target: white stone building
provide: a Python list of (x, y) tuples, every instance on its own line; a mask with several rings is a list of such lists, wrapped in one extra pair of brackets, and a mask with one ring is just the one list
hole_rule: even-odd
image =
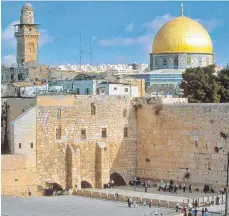
[(138, 88), (139, 87), (128, 84), (117, 83), (109, 82), (101, 82), (98, 87), (98, 94), (103, 95), (117, 95), (128, 96), (128, 95), (132, 97), (138, 97)]
[(20, 89), (20, 97), (34, 97), (38, 94), (43, 92), (47, 92), (48, 90), (48, 84), (46, 83), (38, 85), (37, 84), (35, 85), (21, 86)]

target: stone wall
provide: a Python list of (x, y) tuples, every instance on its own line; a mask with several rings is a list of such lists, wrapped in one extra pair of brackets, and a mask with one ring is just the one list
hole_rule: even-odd
[(37, 195), (39, 182), (38, 179), (38, 174), (35, 169), (28, 168), (26, 165), (26, 156), (24, 155), (1, 155), (1, 194), (4, 195), (28, 195), (28, 189), (30, 189), (32, 193), (33, 194)]
[[(59, 96), (39, 96), (37, 100), (37, 168), (42, 182), (47, 181), (54, 181), (65, 187), (79, 185), (81, 181), (87, 181), (94, 187), (108, 182), (110, 173), (115, 172), (119, 173), (127, 183), (135, 175), (136, 161), (136, 122), (135, 111), (132, 106), (130, 97), (112, 96)], [(96, 114), (91, 116), (91, 106), (92, 102), (96, 108)], [(61, 135), (60, 139), (56, 139), (56, 129), (61, 128)], [(107, 128), (107, 138), (102, 138), (102, 128)], [(86, 129), (86, 139), (81, 138), (81, 130)], [(124, 137), (124, 127), (128, 127), (128, 137)], [(125, 108), (128, 114), (123, 118), (123, 112)], [(57, 117), (58, 108), (61, 114), (60, 118)], [(80, 154), (80, 160), (76, 159)], [(103, 147), (98, 147), (102, 143)], [(77, 172), (77, 169), (80, 173), (80, 176)], [(45, 103), (48, 99), (49, 103)]]
[[(137, 132), (138, 136), (137, 157), (137, 176), (147, 178), (158, 180), (162, 179), (167, 180), (172, 180), (181, 182), (185, 181), (189, 182), (205, 184), (205, 183), (217, 185), (221, 184), (225, 184), (226, 178), (226, 169), (229, 138), (224, 138), (229, 131), (229, 104), (163, 104), (165, 105), (141, 103), (141, 105), (136, 105), (137, 113)], [(183, 178), (187, 172), (187, 168), (190, 175), (189, 179)]]

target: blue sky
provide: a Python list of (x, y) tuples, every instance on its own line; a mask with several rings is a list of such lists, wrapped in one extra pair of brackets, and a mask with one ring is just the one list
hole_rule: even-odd
[[(163, 24), (175, 17), (180, 15), (180, 2), (72, 2), (56, 1), (44, 2), (31, 2), (35, 11), (35, 22), (40, 24), (41, 33), (39, 51), (39, 62), (53, 66), (61, 64), (79, 64), (79, 56), (80, 32), (82, 32), (82, 48), (84, 52), (82, 60), (83, 64), (90, 63), (90, 57), (88, 54), (90, 46), (90, 39), (92, 42), (92, 64), (98, 64), (107, 63), (111, 64), (136, 62), (141, 63), (149, 63), (149, 53), (151, 49), (153, 39), (156, 33)], [(223, 66), (229, 62), (229, 15), (228, 10), (229, 6), (229, 2), (184, 2), (184, 15), (195, 19), (203, 25), (208, 31), (211, 37), (216, 55), (216, 63)], [(15, 61), (16, 49), (16, 43), (14, 38), (12, 25), (19, 20), (21, 7), (25, 2), (5, 2), (2, 2), (2, 21), (1, 25), (2, 35), (2, 61), (7, 63)]]

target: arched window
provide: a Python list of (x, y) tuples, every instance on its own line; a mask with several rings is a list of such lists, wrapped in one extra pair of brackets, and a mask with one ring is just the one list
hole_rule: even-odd
[(96, 115), (96, 108), (93, 102), (91, 105), (91, 115)]
[(58, 119), (61, 118), (61, 109), (59, 107), (57, 110), (57, 114), (56, 114)]
[(125, 108), (123, 111), (123, 117), (127, 117), (127, 110)]

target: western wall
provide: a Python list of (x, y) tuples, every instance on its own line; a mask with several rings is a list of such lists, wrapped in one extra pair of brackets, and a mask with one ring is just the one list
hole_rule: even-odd
[[(201, 184), (224, 185), (226, 178), (226, 164), (229, 140), (226, 136), (229, 130), (229, 104), (162, 104), (158, 101), (139, 98), (133, 99), (123, 96), (101, 96), (59, 95), (53, 96), (47, 95), (37, 97), (35, 105), (27, 110), (11, 123), (14, 155), (7, 155), (8, 159), (17, 160), (14, 156), (21, 155), (25, 157), (26, 171), (21, 179), (17, 177), (17, 172), (12, 172), (11, 166), (2, 168), (2, 178), (11, 180), (2, 182), (2, 188), (9, 187), (9, 181), (15, 189), (15, 184), (29, 185), (25, 180), (26, 172), (35, 172), (33, 181), (40, 185), (44, 186), (46, 182), (55, 182), (64, 188), (81, 187), (83, 183), (92, 187), (100, 188), (108, 182), (112, 173), (117, 173), (122, 176), (126, 184), (136, 176), (143, 179), (160, 180), (172, 180), (180, 182), (189, 182)], [(1, 160), (6, 160), (4, 155)]]
[(200, 184), (225, 185), (226, 179), (226, 174), (227, 154), (229, 151), (229, 137), (226, 137), (229, 131), (229, 104), (166, 104), (162, 105), (156, 104), (149, 104), (146, 99), (136, 103), (137, 115), (137, 166), (136, 175), (143, 178), (158, 180), (162, 179), (167, 180), (173, 180), (176, 182), (190, 182)]

